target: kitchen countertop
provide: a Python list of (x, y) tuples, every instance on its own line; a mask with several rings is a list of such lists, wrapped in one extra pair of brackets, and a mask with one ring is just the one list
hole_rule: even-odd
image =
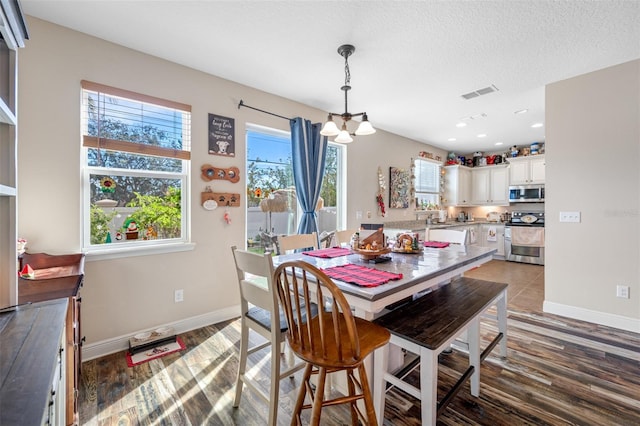
[(435, 229), (439, 229), (460, 226), (479, 224), (490, 224), (499, 226), (506, 224), (503, 222), (490, 222), (485, 219), (478, 219), (476, 220), (463, 222), (455, 221), (449, 221), (442, 223), (435, 222), (427, 226), (426, 220), (419, 220), (397, 221), (384, 223), (385, 229), (411, 230), (413, 232), (422, 231), (428, 228)]

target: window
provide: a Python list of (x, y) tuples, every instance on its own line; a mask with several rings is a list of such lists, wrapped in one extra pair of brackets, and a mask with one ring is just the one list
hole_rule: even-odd
[(426, 159), (416, 159), (414, 164), (415, 166), (415, 194), (417, 207), (426, 208), (440, 206), (441, 179), (440, 178), (440, 163)]
[[(300, 213), (293, 179), (291, 142), (290, 133), (249, 124), (246, 135), (247, 147), (247, 220), (246, 226), (248, 247), (260, 251), (271, 248), (276, 235), (296, 234)], [(319, 233), (332, 231), (341, 227), (344, 222), (344, 171), (343, 173), (344, 146), (330, 143), (327, 150), (327, 156), (321, 191), (322, 203), (317, 212), (317, 220)]]
[(82, 80), (83, 189), (84, 193), (83, 214), (84, 218), (83, 245), (87, 250), (150, 246), (163, 243), (188, 241), (188, 219), (190, 144), (190, 106)]

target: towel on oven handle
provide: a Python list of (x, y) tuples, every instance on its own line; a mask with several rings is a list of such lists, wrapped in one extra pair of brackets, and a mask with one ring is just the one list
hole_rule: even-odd
[(511, 233), (512, 245), (517, 246), (544, 247), (545, 237), (544, 231), (545, 227), (537, 227), (515, 226), (511, 228)]

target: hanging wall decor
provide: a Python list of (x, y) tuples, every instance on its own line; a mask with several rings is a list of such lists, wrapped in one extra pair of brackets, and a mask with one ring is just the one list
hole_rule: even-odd
[(378, 191), (376, 197), (376, 201), (378, 205), (378, 212), (383, 218), (386, 215), (384, 199), (384, 193), (386, 188), (386, 184), (385, 179), (380, 166), (378, 168)]
[(411, 189), (410, 184), (410, 174), (406, 170), (394, 167), (390, 167), (390, 178), (389, 189), (390, 193), (389, 200), (389, 208), (408, 208), (409, 206), (410, 193)]
[[(209, 191), (201, 192), (201, 203), (205, 209), (209, 210), (213, 210), (219, 206), (238, 207), (240, 206), (240, 193), (221, 193)], [(215, 201), (215, 208), (213, 203), (208, 203), (208, 201)]]
[(209, 154), (219, 155), (231, 157), (235, 157), (235, 121), (233, 118), (225, 117), (209, 113), (208, 116), (208, 129), (209, 133), (208, 140), (208, 150)]
[(223, 180), (227, 180), (233, 183), (237, 183), (240, 178), (239, 174), (239, 170), (237, 167), (223, 168), (218, 168), (213, 166), (209, 164), (204, 164), (201, 168), (201, 175), (202, 179), (206, 181), (210, 181), (216, 179)]

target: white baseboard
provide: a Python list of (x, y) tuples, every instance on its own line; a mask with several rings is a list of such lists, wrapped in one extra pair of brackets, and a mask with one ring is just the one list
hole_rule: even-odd
[(611, 327), (636, 333), (640, 333), (640, 319), (631, 318), (618, 315), (590, 310), (573, 306), (565, 305), (547, 301), (543, 302), (543, 312), (554, 314), (592, 323)]
[[(178, 334), (231, 319), (240, 316), (240, 305), (233, 306), (201, 315), (166, 324), (159, 324), (156, 328), (167, 326), (173, 328), (176, 334)], [(139, 330), (125, 336), (121, 336), (85, 345), (82, 348), (82, 359), (85, 361), (101, 357), (113, 353), (128, 349), (129, 345), (129, 338), (136, 334), (148, 330)]]

